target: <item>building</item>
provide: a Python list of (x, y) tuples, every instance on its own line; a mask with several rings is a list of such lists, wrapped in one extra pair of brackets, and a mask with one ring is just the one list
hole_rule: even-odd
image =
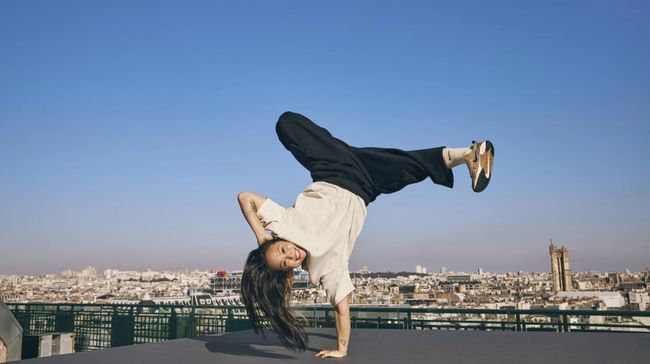
[(472, 280), (471, 275), (465, 274), (448, 275), (446, 280), (442, 281), (438, 283), (439, 287), (442, 291), (449, 292), (456, 292), (460, 293), (465, 292), (469, 290), (476, 290), (480, 288), (481, 282), (477, 280)]
[(560, 248), (556, 248), (551, 241), (549, 248), (551, 259), (551, 268), (553, 287), (553, 291), (568, 291), (572, 289), (571, 271), (569, 261), (568, 249), (563, 246)]
[(309, 275), (308, 271), (301, 269), (295, 269), (293, 272), (293, 279), (292, 288), (295, 289), (305, 289), (310, 288), (311, 284), (310, 285)]
[(242, 272), (235, 271), (231, 272), (221, 271), (217, 271), (210, 279), (210, 288), (212, 293), (217, 295), (222, 294), (220, 295), (238, 294), (241, 289), (241, 276)]
[[(241, 290), (241, 285), (242, 271), (236, 271), (228, 272), (226, 271), (218, 271), (210, 277), (210, 292), (217, 296), (221, 296), (238, 295)], [(310, 287), (309, 275), (307, 271), (300, 269), (295, 269), (294, 271), (292, 289), (305, 289)]]
[(464, 274), (458, 274), (456, 275), (451, 275), (446, 278), (446, 281), (450, 282), (459, 283), (467, 283), (472, 281), (471, 276), (472, 275)]
[(645, 311), (647, 306), (650, 302), (650, 298), (647, 292), (629, 292), (629, 302), (632, 307), (631, 308), (641, 311)]
[(602, 301), (606, 308), (620, 308), (625, 306), (625, 299), (620, 292), (598, 291), (567, 291), (563, 292), (558, 292), (553, 298), (563, 299), (586, 300), (586, 299), (593, 298)]
[(91, 266), (89, 266), (84, 269), (83, 269), (79, 275), (80, 277), (89, 278), (93, 278), (97, 276), (97, 273), (95, 268)]

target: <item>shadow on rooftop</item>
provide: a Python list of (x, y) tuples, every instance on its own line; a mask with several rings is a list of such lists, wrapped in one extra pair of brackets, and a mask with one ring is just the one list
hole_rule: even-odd
[[(232, 335), (202, 336), (189, 339), (204, 342), (205, 348), (210, 352), (238, 356), (246, 356), (273, 359), (296, 360), (298, 353), (294, 353), (284, 348), (275, 335), (271, 332), (266, 332), (265, 336), (249, 335), (250, 341), (242, 341), (240, 337)], [(317, 349), (308, 347), (306, 352), (318, 352)], [(324, 335), (329, 337), (334, 338), (334, 335)], [(309, 335), (314, 337), (314, 334)]]

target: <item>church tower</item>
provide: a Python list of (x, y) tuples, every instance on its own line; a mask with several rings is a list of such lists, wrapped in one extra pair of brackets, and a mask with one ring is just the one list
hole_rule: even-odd
[(563, 291), (572, 290), (572, 285), (571, 272), (569, 260), (568, 249), (563, 246), (560, 248), (555, 247), (551, 241), (549, 248), (551, 259), (551, 268), (553, 287), (553, 291)]

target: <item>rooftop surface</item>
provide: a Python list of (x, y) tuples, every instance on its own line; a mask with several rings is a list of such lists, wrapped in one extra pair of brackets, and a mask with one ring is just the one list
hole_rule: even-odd
[(282, 347), (271, 333), (266, 340), (256, 336), (252, 331), (242, 331), (210, 336), (195, 337), (148, 344), (134, 345), (52, 357), (26, 360), (20, 363), (68, 364), (79, 363), (148, 363), (163, 364), (182, 363), (186, 364), (215, 363), (277, 363), (289, 361), (293, 363), (309, 363), (327, 360), (343, 361), (347, 363), (481, 363), (509, 363), (514, 362), (537, 363), (644, 363), (650, 356), (650, 335), (629, 333), (575, 333), (529, 332), (443, 331), (352, 329), (350, 342), (351, 351), (346, 359), (322, 359), (313, 357), (320, 349), (336, 347), (335, 329), (307, 329), (310, 339), (307, 351), (300, 353), (291, 352)]

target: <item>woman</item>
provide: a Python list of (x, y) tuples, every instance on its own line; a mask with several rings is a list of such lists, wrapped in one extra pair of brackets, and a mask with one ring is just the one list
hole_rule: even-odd
[(269, 199), (250, 192), (239, 193), (238, 200), (243, 214), (255, 235), (259, 246), (249, 254), (242, 277), (241, 295), (256, 334), (261, 332), (263, 314), (284, 345), (295, 350), (304, 350), (308, 339), (299, 322), (291, 311), (290, 304), (293, 269), (301, 266), (309, 271), (311, 283), (324, 287), (330, 303), (334, 306), (338, 348), (334, 350), (321, 350), (316, 357), (345, 357), (348, 351), (350, 332), (349, 295), (354, 289), (349, 274), (348, 261), (366, 216), (366, 206), (381, 194), (395, 192), (410, 184), (422, 181), (428, 177), (436, 184), (452, 187), (454, 182), (452, 168), (465, 163), (469, 168), (473, 191), (479, 192), (485, 189), (490, 180), (493, 163), (494, 149), (489, 141), (474, 143), (468, 148), (449, 148), (443, 147), (409, 151), (381, 148), (357, 148), (348, 145), (300, 114), (286, 112), (280, 116), (276, 129), (280, 141), (311, 174), (313, 181), (297, 198), (294, 207), (285, 208)]

